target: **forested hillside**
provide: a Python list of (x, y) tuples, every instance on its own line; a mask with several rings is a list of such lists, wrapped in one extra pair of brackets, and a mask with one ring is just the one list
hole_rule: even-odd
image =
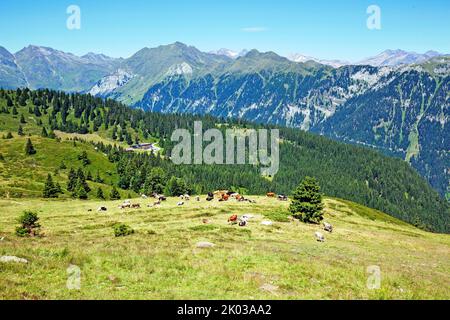
[[(204, 130), (214, 127), (224, 130), (228, 127), (240, 127), (255, 128), (259, 125), (236, 121), (189, 115), (166, 115), (135, 110), (112, 100), (104, 100), (87, 95), (69, 94), (47, 90), (34, 91), (24, 90), (8, 91), (0, 90), (0, 128), (5, 140), (31, 135), (31, 141), (38, 135), (45, 141), (64, 143), (64, 135), (57, 136), (55, 132), (65, 133), (67, 137), (97, 137), (90, 142), (92, 151), (103, 154), (113, 166), (118, 179), (110, 179), (107, 183), (131, 192), (169, 191), (178, 186), (194, 193), (204, 193), (215, 189), (232, 188), (251, 194), (263, 194), (270, 191), (288, 194), (305, 175), (317, 177), (326, 195), (352, 200), (386, 212), (401, 219), (426, 229), (443, 232), (449, 232), (449, 208), (447, 203), (413, 170), (403, 161), (386, 157), (368, 149), (339, 143), (294, 129), (279, 128), (282, 141), (280, 153), (280, 171), (271, 179), (262, 177), (258, 168), (250, 165), (234, 166), (215, 165), (179, 166), (168, 160), (171, 147), (170, 136), (175, 128), (192, 129), (194, 120), (202, 120)], [(140, 141), (149, 142), (160, 141), (161, 154), (132, 153), (124, 152), (124, 147)], [(14, 171), (14, 162), (8, 149), (1, 147), (2, 166), (9, 166), (9, 172)], [(38, 155), (51, 158), (53, 153), (47, 153), (44, 147), (38, 150)]]
[(355, 65), (347, 65), (335, 68), (312, 61), (293, 62), (272, 52), (249, 51), (233, 59), (221, 54), (205, 53), (191, 46), (177, 42), (155, 48), (143, 48), (127, 59), (116, 59), (92, 53), (81, 57), (47, 47), (29, 46), (13, 54), (0, 46), (0, 88), (12, 89), (27, 87), (31, 89), (47, 88), (57, 90), (84, 92), (104, 98), (112, 98), (132, 106), (153, 112), (206, 114), (218, 117), (245, 119), (255, 122), (293, 127), (322, 134), (345, 143), (368, 145), (389, 155), (399, 157), (411, 164), (441, 195), (450, 197), (449, 112), (449, 91), (450, 57), (433, 52), (419, 55), (401, 51), (387, 51), (371, 60)]

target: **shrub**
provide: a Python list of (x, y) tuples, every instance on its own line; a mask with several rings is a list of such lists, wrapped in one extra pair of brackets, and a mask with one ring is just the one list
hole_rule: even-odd
[(38, 222), (39, 218), (37, 214), (37, 213), (30, 211), (24, 211), (20, 217), (19, 217), (18, 221), (21, 225), (16, 228), (16, 235), (21, 237), (30, 236), (38, 236), (39, 234), (40, 225)]
[(115, 237), (119, 237), (126, 236), (133, 234), (134, 234), (134, 230), (129, 226), (125, 224), (117, 224), (113, 226), (114, 230), (114, 233)]

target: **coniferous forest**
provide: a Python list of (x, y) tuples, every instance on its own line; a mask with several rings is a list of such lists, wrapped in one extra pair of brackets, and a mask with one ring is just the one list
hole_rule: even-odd
[[(219, 189), (233, 189), (245, 194), (264, 194), (270, 191), (289, 195), (306, 175), (316, 178), (324, 195), (351, 200), (385, 212), (393, 216), (427, 230), (449, 233), (450, 227), (449, 220), (450, 212), (449, 205), (418, 173), (402, 160), (385, 156), (369, 148), (348, 145), (296, 129), (257, 124), (243, 121), (205, 116), (154, 113), (130, 108), (114, 100), (97, 98), (83, 94), (72, 94), (44, 89), (35, 91), (19, 89), (15, 90), (0, 90), (0, 113), (22, 120), (24, 114), (31, 115), (42, 129), (41, 136), (47, 139), (55, 139), (55, 131), (83, 134), (103, 133), (113, 143), (93, 142), (97, 151), (104, 153), (115, 167), (119, 180), (113, 187), (140, 193), (165, 192), (175, 195), (183, 190), (192, 194), (203, 194)], [(175, 165), (170, 160), (171, 150), (174, 145), (170, 140), (173, 131), (179, 127), (193, 131), (194, 121), (202, 121), (203, 129), (215, 128), (224, 131), (228, 128), (278, 128), (280, 132), (280, 169), (274, 177), (262, 177), (257, 165)], [(158, 153), (126, 152), (124, 146), (148, 141), (156, 142), (162, 150)], [(47, 192), (54, 189), (49, 179)], [(86, 156), (81, 155), (80, 162), (89, 161)], [(21, 126), (17, 131), (26, 135)], [(97, 194), (103, 195), (103, 191), (98, 189)]]

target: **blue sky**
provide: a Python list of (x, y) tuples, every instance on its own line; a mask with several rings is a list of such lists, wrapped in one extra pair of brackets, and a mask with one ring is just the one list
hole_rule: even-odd
[[(152, 47), (179, 41), (195, 46), (201, 50), (208, 51), (224, 47), (236, 50), (255, 48), (262, 51), (274, 51), (282, 55), (297, 52), (321, 58), (334, 58), (355, 61), (374, 55), (386, 49), (403, 49), (422, 53), (430, 49), (450, 54), (450, 0), (407, 1), (377, 0), (317, 0), (313, 1), (291, 0), (220, 0), (108, 0), (70, 0), (0, 0), (0, 44), (13, 53), (30, 44), (48, 46), (77, 54), (84, 54), (91, 51), (117, 57), (127, 57), (144, 47)], [(366, 8), (373, 3), (381, 8), (381, 30), (369, 30), (366, 25), (367, 17)], [(67, 7), (73, 4), (81, 8), (81, 30), (70, 30), (66, 29)]]

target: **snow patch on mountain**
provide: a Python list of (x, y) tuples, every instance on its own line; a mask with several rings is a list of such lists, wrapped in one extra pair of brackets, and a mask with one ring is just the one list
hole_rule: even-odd
[(170, 67), (166, 74), (166, 76), (185, 75), (192, 74), (193, 72), (193, 68), (188, 64), (189, 63), (183, 62), (179, 64), (176, 64)]
[(103, 78), (95, 85), (89, 91), (90, 94), (95, 96), (99, 95), (100, 96), (106, 95), (111, 93), (115, 90), (127, 84), (134, 76), (128, 72), (122, 69), (118, 69), (116, 72)]
[(232, 50), (224, 48), (214, 51), (211, 51), (208, 53), (228, 57), (232, 59), (236, 59), (238, 58), (246, 55), (249, 51), (245, 49), (239, 52)]
[(296, 54), (292, 54), (287, 56), (288, 59), (294, 62), (300, 63), (304, 63), (308, 61), (313, 61), (322, 64), (330, 66), (334, 68), (338, 68), (346, 65), (350, 65), (350, 62), (338, 60), (330, 60), (320, 59), (305, 55), (297, 53)]

